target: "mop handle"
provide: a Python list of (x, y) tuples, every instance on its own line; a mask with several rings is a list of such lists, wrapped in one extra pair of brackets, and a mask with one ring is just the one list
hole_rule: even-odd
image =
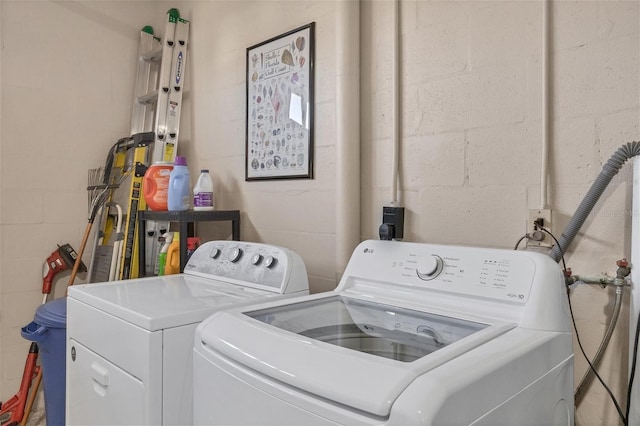
[(74, 282), (79, 269), (82, 262), (82, 258), (92, 226), (93, 221), (90, 220), (87, 225), (78, 253), (76, 260), (75, 260), (71, 275), (68, 282), (67, 286), (71, 286)]
[(35, 382), (32, 386), (31, 394), (29, 396), (23, 418), (19, 426), (26, 426), (28, 420), (40, 385), (42, 380), (42, 372), (41, 368), (39, 368), (35, 378)]

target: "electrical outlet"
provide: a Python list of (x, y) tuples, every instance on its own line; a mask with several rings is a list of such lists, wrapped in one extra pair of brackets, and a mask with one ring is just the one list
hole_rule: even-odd
[(384, 206), (383, 211), (382, 224), (379, 229), (380, 238), (384, 240), (401, 239), (403, 238), (404, 230), (404, 207), (390, 207)]
[[(552, 227), (552, 215), (550, 209), (530, 209), (527, 222), (527, 233), (531, 237), (527, 239), (527, 246), (544, 247), (552, 247), (554, 243), (553, 238), (548, 234), (553, 232)], [(546, 229), (549, 233), (543, 231), (539, 228), (542, 227)]]

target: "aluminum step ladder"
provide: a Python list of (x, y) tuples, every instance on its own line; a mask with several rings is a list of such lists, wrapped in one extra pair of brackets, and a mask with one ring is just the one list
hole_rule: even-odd
[(184, 78), (188, 44), (189, 21), (181, 18), (177, 9), (169, 9), (166, 25), (164, 41), (155, 36), (152, 27), (144, 27), (141, 32), (136, 86), (132, 112), (131, 136), (137, 133), (155, 131), (155, 141), (151, 161), (156, 162), (174, 162), (177, 150)]
[[(174, 162), (177, 151), (181, 108), (190, 22), (180, 17), (178, 9), (169, 9), (165, 25), (164, 38), (157, 36), (151, 26), (145, 26), (140, 33), (135, 85), (132, 109), (130, 135), (110, 150), (108, 160), (114, 167), (113, 174), (124, 173), (128, 174), (104, 208), (100, 220), (100, 231), (96, 233), (93, 255), (88, 275), (88, 282), (97, 282), (138, 277), (138, 212), (146, 208), (142, 194), (142, 181), (147, 168), (155, 162)], [(161, 230), (168, 230), (168, 223), (149, 222), (147, 226), (147, 247), (154, 247)], [(155, 250), (146, 250), (146, 271), (153, 271)], [(114, 276), (113, 261), (117, 263)], [(109, 261), (109, 267), (104, 266)]]

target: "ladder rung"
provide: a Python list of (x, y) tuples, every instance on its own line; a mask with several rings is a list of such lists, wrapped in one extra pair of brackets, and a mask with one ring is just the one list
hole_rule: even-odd
[(137, 98), (139, 103), (144, 104), (150, 104), (155, 103), (158, 97), (158, 90), (154, 90), (154, 91), (148, 93)]

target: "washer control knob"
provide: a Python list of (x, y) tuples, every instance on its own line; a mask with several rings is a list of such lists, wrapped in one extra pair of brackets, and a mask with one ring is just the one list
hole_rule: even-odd
[(254, 265), (258, 265), (262, 260), (262, 255), (260, 254), (254, 254), (251, 259), (251, 263)]
[(416, 272), (419, 278), (423, 280), (431, 280), (435, 278), (439, 275), (443, 268), (443, 261), (440, 257), (435, 255), (431, 255), (424, 260), (416, 269)]
[(265, 265), (267, 268), (271, 268), (274, 267), (277, 262), (277, 260), (275, 257), (271, 256), (267, 256), (265, 259)]
[(217, 259), (215, 258), (219, 257), (220, 253), (221, 252), (219, 248), (213, 248), (210, 253), (210, 257), (214, 259)]
[(241, 249), (237, 247), (233, 249), (228, 257), (229, 260), (234, 263), (239, 261), (243, 253)]

